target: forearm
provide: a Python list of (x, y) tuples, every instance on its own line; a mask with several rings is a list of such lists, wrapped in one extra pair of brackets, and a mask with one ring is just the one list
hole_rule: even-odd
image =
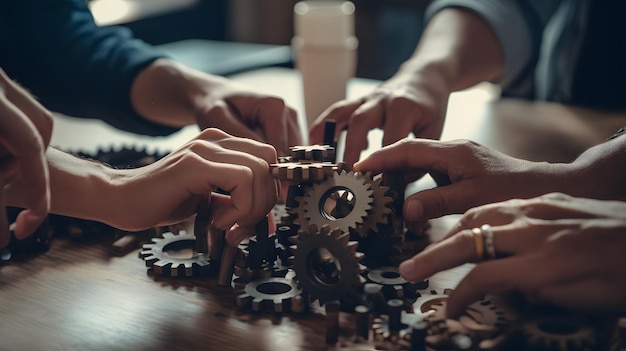
[(475, 14), (467, 10), (452, 8), (448, 8), (437, 13), (428, 24), (413, 55), (388, 82), (392, 84), (396, 83), (413, 85), (423, 83), (428, 83), (429, 78), (436, 77), (443, 80), (450, 91), (462, 89), (486, 80), (496, 80), (504, 71), (504, 59), (500, 45), (495, 35), (484, 20)]
[[(53, 148), (48, 148), (46, 155), (48, 162), (50, 181), (51, 203), (50, 212), (56, 214), (79, 218), (104, 222), (108, 222), (107, 214), (115, 203), (115, 192), (111, 184), (112, 169), (102, 164), (76, 157)], [(24, 201), (22, 197), (24, 185), (18, 182), (15, 186), (10, 188), (8, 192), (8, 198), (11, 205), (24, 208)]]
[(582, 153), (569, 167), (569, 173), (577, 180), (575, 189), (572, 194), (575, 196), (614, 200), (626, 200), (626, 153), (626, 136), (623, 135), (616, 138), (595, 146)]
[(134, 108), (142, 117), (153, 122), (174, 127), (179, 127), (197, 123), (196, 117), (201, 113), (201, 106), (205, 106), (202, 100), (207, 98), (211, 89), (211, 84), (219, 84), (223, 78), (210, 75), (189, 68), (167, 59), (161, 59), (154, 62), (140, 73), (133, 82), (131, 89), (131, 102)]

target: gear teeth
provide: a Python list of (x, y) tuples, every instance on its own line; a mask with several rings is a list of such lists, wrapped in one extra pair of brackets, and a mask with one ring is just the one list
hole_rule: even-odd
[(370, 215), (366, 217), (362, 225), (357, 230), (357, 231), (361, 237), (367, 237), (370, 233), (370, 231), (377, 233), (379, 232), (379, 225), (384, 225), (389, 224), (389, 218), (393, 212), (392, 208), (393, 200), (389, 193), (389, 187), (381, 185), (382, 179), (379, 177), (374, 179), (371, 173), (369, 171), (363, 175), (364, 179), (368, 180), (373, 193), (373, 201)]
[(326, 177), (331, 176), (337, 167), (336, 164), (321, 162), (304, 163), (298, 162), (286, 162), (284, 163), (270, 164), (270, 170), (273, 177), (281, 180), (288, 181), (302, 182), (305, 181), (317, 181), (324, 180)]
[(290, 148), (291, 154), (291, 158), (295, 161), (307, 160), (308, 161), (330, 161), (334, 160), (335, 156), (335, 147), (328, 145), (312, 145), (310, 146), (295, 146)]
[(162, 234), (162, 238), (152, 238), (152, 243), (144, 244), (139, 255), (145, 262), (146, 266), (157, 274), (175, 277), (188, 277), (209, 274), (210, 261), (207, 255), (203, 254), (197, 254), (188, 258), (179, 258), (170, 256), (167, 252), (168, 246), (173, 245), (177, 246), (188, 245), (191, 249), (195, 248), (195, 236), (182, 231), (178, 235), (168, 232)]
[[(314, 183), (309, 186), (303, 187), (304, 195), (295, 197), (299, 207), (292, 209), (298, 214), (293, 222), (307, 229), (312, 223), (319, 226), (328, 225), (332, 228), (338, 228), (344, 233), (348, 233), (352, 230), (357, 230), (371, 213), (374, 200), (371, 182), (360, 173), (347, 170), (340, 165), (338, 170), (321, 182)], [(343, 203), (344, 195), (339, 196), (332, 193), (340, 191), (353, 194), (353, 199), (345, 205), (351, 207), (347, 212), (335, 217), (325, 207), (329, 199), (333, 197)], [(338, 205), (332, 210), (337, 210)]]
[[(322, 305), (326, 301), (340, 299), (354, 292), (361, 283), (360, 274), (361, 270), (360, 257), (356, 251), (357, 243), (349, 241), (349, 233), (343, 233), (337, 228), (331, 230), (329, 225), (322, 225), (318, 231), (316, 225), (310, 225), (308, 229), (299, 231), (293, 247), (293, 268), (300, 287), (309, 293), (311, 298), (319, 300)], [(310, 258), (318, 254), (323, 249), (332, 255), (333, 260), (329, 261), (322, 260), (318, 262)], [(339, 274), (336, 274), (336, 267), (340, 267)]]
[(261, 312), (270, 311), (276, 313), (281, 313), (289, 311), (299, 312), (297, 308), (293, 308), (301, 302), (300, 296), (302, 292), (293, 280), (285, 278), (275, 277), (270, 277), (257, 280), (250, 282), (245, 285), (243, 290), (239, 290), (235, 292), (237, 305), (241, 308), (249, 308), (255, 312)]

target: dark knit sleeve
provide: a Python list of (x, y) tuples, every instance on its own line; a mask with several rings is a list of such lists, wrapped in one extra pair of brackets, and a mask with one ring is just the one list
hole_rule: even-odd
[(142, 41), (135, 39), (126, 27), (101, 27), (97, 26), (84, 0), (22, 0), (14, 2), (13, 28), (17, 52), (13, 53), (20, 56), (20, 66), (16, 78), (29, 89), (49, 108), (68, 114), (81, 117), (99, 118), (118, 128), (144, 134), (161, 135), (170, 133), (178, 129), (157, 125), (144, 119), (133, 110), (130, 101), (131, 84), (139, 72), (155, 60), (164, 56)]

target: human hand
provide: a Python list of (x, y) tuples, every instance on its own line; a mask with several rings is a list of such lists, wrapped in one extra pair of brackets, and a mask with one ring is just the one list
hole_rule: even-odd
[(23, 195), (27, 208), (20, 213), (16, 219), (15, 234), (18, 239), (23, 239), (31, 235), (46, 217), (50, 207), (49, 177), (45, 154), (51, 135), (53, 122), (51, 113), (42, 106), (31, 96), (14, 82), (0, 68), (0, 221), (0, 249), (8, 244), (10, 238), (9, 225), (5, 210), (5, 191), (16, 179), (21, 178), (21, 183), (26, 184)]
[(235, 136), (248, 138), (273, 145), (280, 155), (288, 155), (290, 146), (301, 145), (301, 135), (295, 110), (287, 105), (282, 98), (256, 92), (249, 88), (226, 78), (208, 74), (166, 59), (161, 59), (154, 62), (146, 68), (135, 78), (131, 90), (131, 102), (135, 110), (145, 118), (153, 122), (171, 126), (181, 126), (197, 123), (200, 128), (217, 128)]
[(435, 179), (443, 175), (447, 177), (451, 184), (417, 192), (406, 198), (404, 204), (404, 219), (408, 225), (449, 214), (462, 213), (475, 206), (516, 198), (527, 198), (567, 188), (569, 177), (563, 176), (568, 166), (564, 164), (552, 164), (537, 162), (532, 162), (514, 158), (467, 140), (441, 141), (408, 138), (394, 144), (376, 151), (367, 158), (355, 164), (354, 169), (361, 172), (370, 171), (376, 173), (392, 171), (399, 171), (403, 174), (407, 183), (414, 180), (425, 172), (432, 172)]
[[(626, 309), (626, 258), (623, 253), (626, 246), (626, 203), (618, 201), (605, 201), (571, 197), (560, 193), (553, 193), (527, 200), (514, 200), (477, 207), (467, 212), (453, 229), (440, 241), (426, 248), (423, 252), (400, 264), (400, 274), (409, 281), (420, 281), (437, 272), (470, 262), (478, 262), (474, 269), (461, 281), (448, 300), (447, 313), (450, 317), (460, 314), (466, 306), (487, 294), (499, 294), (514, 291), (522, 292), (532, 300), (546, 302), (578, 311), (594, 313), (623, 313)], [(478, 257), (472, 229), (490, 223), (497, 259), (485, 261)]]
[(237, 136), (249, 138), (273, 145), (281, 155), (289, 155), (289, 146), (301, 145), (302, 141), (296, 113), (294, 109), (287, 105), (282, 98), (253, 92), (245, 87), (227, 79), (220, 79), (218, 84), (214, 85), (204, 101), (205, 107), (198, 116), (198, 125), (202, 128), (218, 128)]
[(336, 120), (336, 134), (347, 128), (346, 144), (343, 161), (350, 165), (359, 160), (361, 152), (368, 147), (367, 142), (368, 131), (379, 127), (384, 131), (382, 143), (384, 147), (408, 136), (411, 132), (418, 137), (433, 139), (438, 139), (441, 135), (448, 98), (450, 91), (437, 75), (429, 74), (430, 78), (425, 75), (416, 74), (411, 76), (407, 75), (398, 76), (376, 88), (373, 92), (361, 98), (341, 101), (332, 105), (321, 114), (313, 123), (310, 129), (310, 138), (311, 144), (323, 144), (324, 127), (327, 120)]
[[(229, 242), (237, 242), (252, 231), (257, 222), (267, 215), (275, 204), (278, 197), (279, 183), (270, 175), (269, 164), (277, 162), (276, 151), (272, 146), (244, 138), (233, 137), (217, 129), (205, 130), (197, 137), (159, 161), (141, 168), (126, 170), (111, 170), (113, 187), (116, 193), (111, 204), (105, 206), (110, 209), (106, 222), (121, 229), (128, 230), (139, 230), (155, 226), (180, 222), (194, 215), (201, 199), (211, 196), (212, 223), (215, 227), (225, 230), (232, 230), (226, 235)], [(228, 196), (211, 192), (217, 188), (229, 192)]]

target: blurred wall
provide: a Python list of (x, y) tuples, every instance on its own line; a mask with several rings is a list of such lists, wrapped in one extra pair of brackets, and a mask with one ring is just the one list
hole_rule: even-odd
[[(151, 9), (122, 24), (131, 28), (136, 36), (153, 44), (160, 44), (187, 39), (206, 39), (282, 45), (288, 45), (293, 35), (293, 8), (298, 0), (88, 0), (92, 2), (100, 2), (113, 3), (122, 1), (135, 3), (140, 8)], [(423, 23), (423, 13), (427, 4), (427, 0), (352, 0), (356, 6), (355, 21), (355, 29), (359, 42), (357, 76), (374, 79), (387, 79), (395, 72), (399, 65), (411, 55), (421, 34)], [(171, 9), (176, 1), (185, 5)], [(164, 10), (154, 9), (160, 1)]]
[[(359, 42), (357, 76), (366, 78), (379, 79), (388, 79), (403, 61), (410, 57), (420, 37), (423, 25), (422, 20), (427, 1), (421, 0), (352, 0), (356, 5), (355, 22), (355, 29)], [(293, 7), (298, 0), (230, 0), (227, 7), (228, 19), (226, 38), (236, 41), (288, 45), (293, 35)]]

